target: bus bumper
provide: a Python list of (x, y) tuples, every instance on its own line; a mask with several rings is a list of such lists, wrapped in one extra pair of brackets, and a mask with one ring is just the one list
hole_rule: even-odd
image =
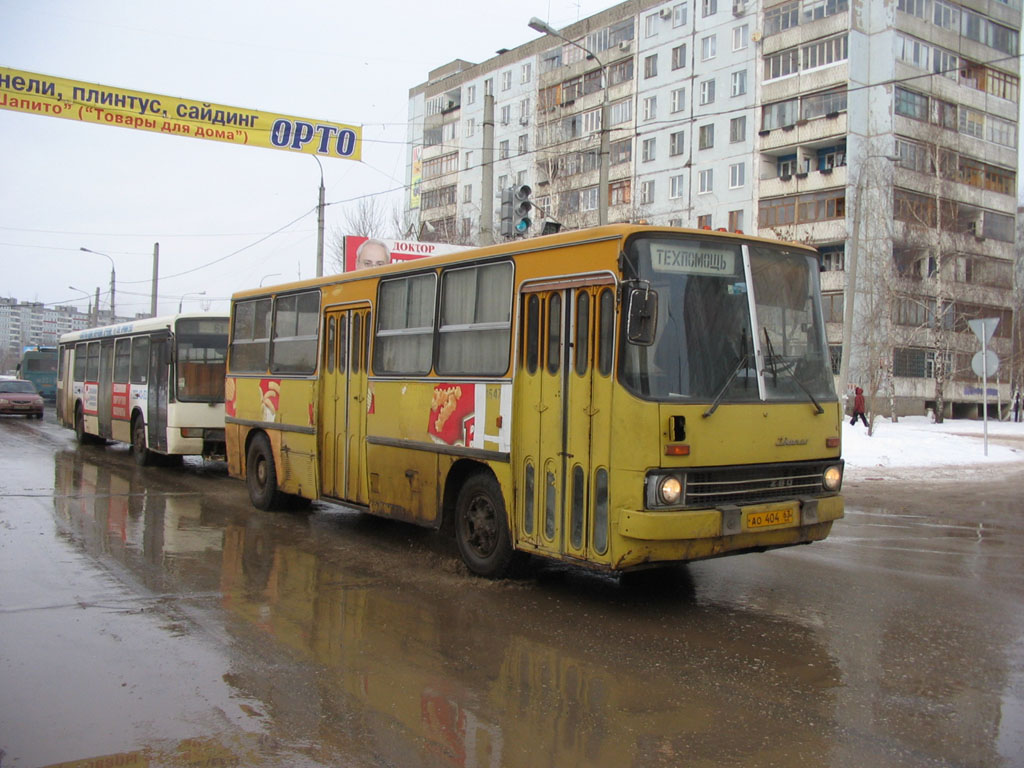
[(701, 559), (752, 550), (760, 550), (816, 541), (826, 538), (834, 521), (843, 517), (844, 507), (842, 497), (837, 495), (823, 498), (807, 497), (789, 501), (743, 506), (725, 506), (713, 509), (660, 512), (625, 510), (620, 511), (618, 530), (623, 548), (614, 559), (614, 568), (623, 569), (658, 562), (676, 562)]

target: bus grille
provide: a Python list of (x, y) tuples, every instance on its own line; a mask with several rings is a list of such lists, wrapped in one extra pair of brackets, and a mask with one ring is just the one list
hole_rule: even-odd
[(747, 505), (825, 493), (822, 484), (822, 473), (826, 467), (836, 464), (839, 460), (733, 467), (696, 468), (683, 471), (682, 475), (684, 492), (682, 504), (685, 508), (706, 508), (727, 505)]

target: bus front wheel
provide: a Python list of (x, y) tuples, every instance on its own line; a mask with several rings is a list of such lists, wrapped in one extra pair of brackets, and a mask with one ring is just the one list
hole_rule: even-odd
[(137, 415), (132, 422), (132, 451), (135, 462), (138, 466), (146, 466), (150, 464), (152, 460), (152, 454), (146, 446), (146, 431), (144, 419)]
[(272, 510), (281, 506), (283, 495), (278, 488), (274, 458), (269, 440), (264, 433), (253, 438), (247, 453), (246, 482), (252, 504), (257, 508), (263, 510)]
[(80, 405), (75, 408), (75, 419), (74, 424), (77, 443), (81, 445), (92, 443), (92, 436), (85, 431), (84, 416)]
[(488, 578), (501, 578), (509, 574), (512, 569), (516, 554), (512, 546), (504, 502), (498, 483), (490, 474), (478, 473), (468, 478), (459, 493), (456, 505), (456, 540), (462, 559), (473, 573)]

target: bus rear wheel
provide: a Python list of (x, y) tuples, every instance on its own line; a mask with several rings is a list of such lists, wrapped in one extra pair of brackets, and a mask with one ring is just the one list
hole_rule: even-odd
[(144, 419), (137, 415), (132, 422), (132, 451), (135, 462), (138, 466), (146, 466), (152, 463), (152, 454), (146, 446), (146, 431)]
[(75, 419), (74, 424), (77, 443), (81, 445), (89, 444), (93, 442), (93, 436), (86, 432), (84, 422), (84, 415), (81, 406), (77, 405), (75, 411)]
[(269, 440), (265, 434), (260, 434), (254, 437), (247, 452), (246, 477), (246, 483), (252, 504), (257, 508), (265, 511), (280, 508), (283, 502), (284, 494), (279, 492), (273, 454)]
[(503, 497), (497, 482), (490, 474), (478, 473), (468, 478), (459, 493), (455, 510), (455, 532), (458, 547), (463, 560), (472, 572), (483, 577), (497, 579), (510, 574), (517, 556), (512, 546)]

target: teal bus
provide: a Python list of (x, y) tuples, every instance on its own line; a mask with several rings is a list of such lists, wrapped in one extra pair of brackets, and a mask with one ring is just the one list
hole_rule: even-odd
[(45, 399), (55, 401), (57, 392), (56, 386), (57, 378), (58, 351), (56, 347), (38, 346), (31, 346), (24, 349), (17, 371), (20, 378), (31, 381), (40, 395)]

